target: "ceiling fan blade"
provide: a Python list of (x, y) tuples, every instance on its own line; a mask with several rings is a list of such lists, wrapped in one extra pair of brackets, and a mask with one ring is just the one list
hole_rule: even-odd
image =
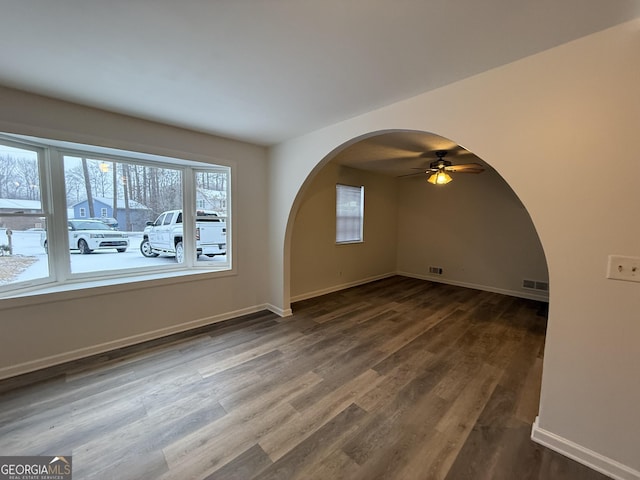
[(482, 173), (485, 169), (483, 166), (477, 163), (469, 163), (471, 164), (452, 165), (445, 167), (445, 171), (460, 173)]
[(423, 171), (415, 173), (400, 175), (396, 176), (396, 178), (407, 177), (422, 175), (423, 175), (428, 172), (425, 172), (422, 168)]

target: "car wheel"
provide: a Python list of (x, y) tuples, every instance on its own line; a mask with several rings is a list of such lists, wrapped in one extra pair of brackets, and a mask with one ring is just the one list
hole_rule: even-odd
[(184, 259), (184, 249), (183, 244), (182, 242), (178, 242), (175, 247), (176, 255), (175, 253), (175, 258), (177, 263), (183, 263)]
[(144, 239), (140, 245), (140, 250), (143, 256), (149, 258), (153, 257), (157, 257), (159, 254), (153, 252), (151, 248), (150, 243), (148, 239)]
[(119, 253), (123, 253), (126, 252), (126, 248), (119, 248), (121, 249), (117, 249), (118, 254)]
[(90, 254), (92, 251), (89, 247), (87, 243), (84, 239), (80, 239), (78, 242), (78, 248), (81, 254)]

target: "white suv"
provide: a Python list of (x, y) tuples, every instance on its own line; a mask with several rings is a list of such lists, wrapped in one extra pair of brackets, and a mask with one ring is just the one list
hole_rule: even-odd
[[(73, 219), (68, 221), (69, 245), (70, 249), (77, 249), (83, 254), (88, 254), (97, 249), (107, 249), (114, 248), (120, 253), (125, 252), (129, 246), (129, 239), (127, 233), (114, 230), (100, 220), (91, 220)], [(46, 232), (41, 236), (41, 242), (45, 250), (48, 251)]]

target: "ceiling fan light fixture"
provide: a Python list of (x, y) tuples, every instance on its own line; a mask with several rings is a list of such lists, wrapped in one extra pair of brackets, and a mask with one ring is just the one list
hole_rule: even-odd
[(452, 180), (451, 176), (446, 173), (442, 168), (438, 172), (434, 173), (428, 178), (428, 182), (435, 185), (443, 185), (448, 183)]

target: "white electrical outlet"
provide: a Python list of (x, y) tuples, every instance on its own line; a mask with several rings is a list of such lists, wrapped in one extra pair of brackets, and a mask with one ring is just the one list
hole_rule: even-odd
[(636, 257), (631, 257), (619, 255), (609, 255), (608, 259), (607, 278), (614, 279), (638, 282), (640, 282), (640, 258)]

